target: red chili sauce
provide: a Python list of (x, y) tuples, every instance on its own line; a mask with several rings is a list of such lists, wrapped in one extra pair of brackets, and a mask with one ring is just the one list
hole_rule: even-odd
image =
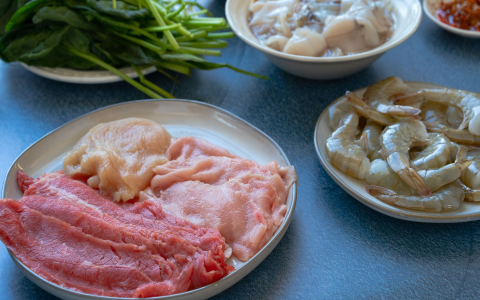
[(475, 31), (480, 31), (480, 0), (454, 0), (453, 2), (447, 3), (441, 2), (440, 7), (437, 11), (437, 18), (442, 22), (448, 25), (458, 28)]

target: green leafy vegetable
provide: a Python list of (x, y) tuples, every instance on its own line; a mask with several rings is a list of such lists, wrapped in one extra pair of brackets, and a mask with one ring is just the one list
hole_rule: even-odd
[[(216, 50), (227, 46), (227, 41), (221, 40), (235, 36), (232, 32), (216, 32), (229, 28), (224, 18), (202, 17), (202, 15), (211, 16), (210, 12), (195, 2), (182, 0), (33, 0), (0, 0), (0, 59), (6, 62), (20, 61), (30, 65), (50, 67), (62, 67), (85, 70), (106, 69), (117, 75), (152, 98), (174, 97), (167, 92), (146, 79), (140, 70), (154, 65), (157, 70), (172, 80), (177, 80), (170, 72), (190, 75), (192, 69), (211, 70), (219, 68), (228, 68), (240, 73), (266, 79), (265, 77), (242, 70), (227, 64), (208, 62), (201, 55), (220, 56), (220, 50)], [(131, 65), (138, 75), (139, 82), (126, 76), (118, 69)]]

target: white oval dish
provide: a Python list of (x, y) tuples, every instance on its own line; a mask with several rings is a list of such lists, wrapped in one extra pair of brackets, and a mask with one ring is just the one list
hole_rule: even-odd
[[(45, 67), (29, 66), (23, 63), (19, 63), (25, 68), (35, 74), (53, 80), (64, 82), (80, 84), (97, 84), (118, 82), (123, 80), (123, 79), (109, 71), (104, 70), (94, 71), (88, 71), (76, 70), (65, 68), (49, 68)], [(138, 76), (134, 69), (130, 67), (118, 69), (131, 78), (137, 78)], [(142, 74), (147, 75), (156, 71), (156, 67), (152, 66), (142, 70)]]
[(480, 31), (472, 31), (453, 27), (440, 21), (436, 16), (436, 12), (438, 9), (442, 0), (424, 0), (423, 4), (423, 8), (426, 14), (435, 24), (448, 31), (463, 37), (472, 38), (480, 38)]
[[(331, 103), (321, 114), (317, 122), (314, 134), (314, 141), (317, 155), (323, 167), (333, 180), (343, 189), (360, 202), (377, 211), (386, 215), (404, 220), (431, 223), (451, 223), (472, 221), (480, 219), (480, 204), (476, 204), (465, 202), (455, 211), (438, 213), (406, 209), (390, 205), (383, 202), (368, 194), (365, 189), (366, 181), (355, 179), (343, 173), (334, 167), (329, 161), (326, 155), (325, 148), (326, 140), (333, 134), (328, 124), (328, 111), (331, 106), (345, 97), (343, 96)], [(407, 82), (405, 83), (417, 90), (424, 88), (443, 88), (445, 87), (428, 83), (414, 82)], [(367, 88), (356, 90), (355, 94), (362, 96)]]
[(310, 79), (317, 79), (324, 80), (341, 78), (355, 73), (365, 68), (376, 60), (388, 50), (402, 43), (414, 33), (420, 24), (422, 16), (421, 3), (417, 0), (391, 0), (394, 5), (395, 9), (393, 13), (395, 18), (395, 24), (394, 33), (391, 39), (384, 44), (376, 48), (369, 51), (352, 55), (339, 57), (311, 57), (295, 55), (284, 53), (264, 45), (255, 37), (248, 24), (249, 7), (250, 1), (238, 0), (227, 0), (226, 7), (226, 17), (233, 31), (245, 42), (251, 46), (259, 50), (274, 64), (281, 69), (294, 75)]
[[(250, 124), (228, 112), (215, 106), (195, 101), (181, 100), (143, 100), (109, 106), (95, 111), (78, 118), (55, 130), (40, 139), (21, 154), (13, 164), (8, 173), (4, 183), (3, 198), (21, 199), (22, 194), (17, 185), (16, 176), (18, 170), (22, 170), (34, 178), (45, 172), (53, 172), (62, 168), (62, 158), (90, 128), (100, 123), (107, 122), (129, 117), (139, 117), (153, 120), (164, 126), (172, 136), (177, 137), (188, 135), (202, 138), (231, 152), (262, 164), (275, 160), (282, 166), (291, 166), (290, 162), (281, 148), (268, 136)], [(241, 262), (234, 258), (230, 258), (227, 263), (234, 266), (237, 270), (222, 279), (210, 285), (184, 293), (169, 296), (149, 298), (153, 299), (173, 299), (177, 300), (196, 299), (205, 299), (213, 296), (228, 288), (240, 280), (250, 272), (267, 257), (284, 235), (292, 219), (296, 203), (297, 184), (293, 183), (287, 199), (287, 211), (283, 222), (269, 242), (252, 258), (246, 262)], [(25, 266), (10, 252), (11, 257), (24, 275), (41, 288), (62, 299), (69, 300), (75, 300), (132, 299), (130, 298), (117, 298), (83, 294), (66, 289), (49, 282), (36, 274)]]

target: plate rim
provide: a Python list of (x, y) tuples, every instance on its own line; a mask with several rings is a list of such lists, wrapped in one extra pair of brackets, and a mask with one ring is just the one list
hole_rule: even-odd
[[(21, 66), (32, 73), (41, 77), (60, 82), (72, 83), (77, 84), (101, 84), (119, 82), (124, 81), (122, 78), (107, 70), (78, 70), (67, 68), (52, 68), (37, 66), (28, 65), (22, 62), (19, 62)], [(97, 72), (104, 72), (108, 75), (100, 76), (85, 77), (79, 76), (62, 76), (61, 74), (57, 74), (50, 70), (66, 70), (74, 72), (90, 73)], [(138, 78), (138, 76), (132, 67), (126, 67), (124, 68), (120, 68), (119, 70), (129, 77), (133, 79)], [(156, 69), (153, 65), (148, 67), (141, 70), (143, 75), (147, 75), (152, 73), (156, 71)]]
[[(416, 211), (390, 205), (385, 203), (386, 206), (380, 205), (356, 193), (354, 188), (351, 188), (348, 183), (344, 182), (336, 173), (342, 173), (338, 170), (321, 154), (319, 146), (317, 143), (317, 137), (321, 121), (325, 116), (332, 105), (344, 97), (343, 95), (330, 103), (322, 112), (317, 120), (313, 136), (316, 154), (322, 166), (327, 173), (341, 188), (358, 201), (370, 208), (385, 215), (403, 220), (424, 223), (457, 223), (475, 221), (480, 219), (480, 210), (479, 212), (466, 215), (446, 216), (441, 213), (436, 213), (439, 215), (421, 213), (423, 211)], [(403, 81), (407, 84), (426, 84), (443, 88), (446, 87), (436, 84), (417, 81)], [(355, 93), (368, 88), (368, 86), (352, 91)], [(392, 208), (402, 209), (403, 211), (400, 212)]]
[[(296, 206), (297, 198), (297, 190), (298, 182), (294, 182), (288, 192), (292, 194), (292, 200), (291, 209), (287, 211), (282, 223), (275, 233), (259, 252), (258, 252), (244, 264), (241, 268), (221, 279), (209, 285), (196, 289), (182, 293), (165, 296), (154, 297), (148, 298), (153, 300), (176, 299), (186, 299), (190, 297), (193, 299), (204, 299), (218, 294), (229, 288), (238, 282), (256, 268), (274, 249), (283, 237), (291, 223)], [(25, 149), (12, 163), (5, 176), (1, 192), (2, 199), (5, 198), (6, 184), (10, 173), (20, 158), (35, 145), (58, 130), (70, 124), (95, 113), (114, 107), (150, 102), (174, 102), (191, 103), (209, 108), (222, 113), (248, 126), (268, 140), (274, 145), (286, 161), (287, 166), (293, 166), (282, 148), (268, 135), (253, 125), (232, 113), (224, 109), (211, 104), (195, 100), (181, 99), (143, 99), (113, 104), (99, 108), (78, 117), (52, 130), (37, 140)], [(20, 270), (22, 273), (26, 272), (36, 280), (41, 282), (50, 288), (62, 293), (67, 293), (74, 297), (83, 297), (77, 299), (82, 299), (101, 300), (105, 299), (126, 300), (133, 298), (124, 298), (104, 296), (87, 294), (73, 291), (50, 282), (34, 272), (26, 266), (7, 248), (9, 254), (16, 266), (21, 266)], [(220, 284), (223, 285), (216, 290), (210, 291)], [(41, 289), (46, 290), (45, 288), (32, 281)], [(243, 269), (245, 272), (238, 272)]]

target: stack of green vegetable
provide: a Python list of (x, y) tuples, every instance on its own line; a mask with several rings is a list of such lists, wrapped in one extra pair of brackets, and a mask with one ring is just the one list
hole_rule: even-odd
[[(20, 61), (30, 65), (55, 68), (60, 67), (85, 70), (106, 69), (116, 74), (152, 98), (174, 97), (167, 92), (144, 78), (140, 69), (154, 65), (158, 71), (174, 80), (169, 71), (190, 75), (191, 68), (206, 70), (226, 67), (242, 73), (258, 77), (264, 77), (238, 69), (227, 64), (212, 63), (202, 58), (201, 55), (220, 56), (220, 51), (211, 49), (227, 47), (227, 43), (221, 39), (233, 37), (233, 32), (214, 32), (230, 28), (224, 18), (213, 18), (209, 12), (196, 2), (185, 0), (30, 0), (0, 0), (0, 59), (6, 62)], [(117, 69), (126, 66), (132, 66), (139, 75), (140, 82), (132, 79)]]

